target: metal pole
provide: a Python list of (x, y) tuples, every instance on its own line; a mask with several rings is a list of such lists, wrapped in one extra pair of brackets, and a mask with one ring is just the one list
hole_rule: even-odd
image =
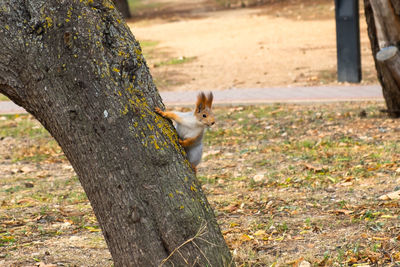
[(358, 0), (335, 0), (336, 33), (337, 47), (337, 66), (338, 82), (346, 82), (359, 83), (361, 80), (361, 68), (360, 45), (359, 15), (359, 5)]

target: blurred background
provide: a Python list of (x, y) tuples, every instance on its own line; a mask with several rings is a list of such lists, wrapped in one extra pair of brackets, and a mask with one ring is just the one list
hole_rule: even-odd
[[(215, 90), (235, 88), (258, 88), (292, 86), (337, 85), (336, 58), (335, 7), (332, 0), (166, 0), (114, 0), (125, 15), (134, 35), (140, 42), (152, 74), (160, 91), (206, 90)], [(362, 67), (362, 84), (377, 84), (377, 79), (369, 42), (362, 3), (360, 3), (360, 19)]]

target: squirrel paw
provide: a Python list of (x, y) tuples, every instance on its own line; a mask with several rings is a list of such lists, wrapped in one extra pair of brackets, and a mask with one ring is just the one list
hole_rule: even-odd
[(164, 117), (165, 117), (165, 112), (160, 109), (159, 107), (156, 107), (154, 108), (155, 112)]
[(197, 169), (196, 164), (195, 166), (192, 162), (191, 165), (191, 166), (195, 174), (197, 174)]

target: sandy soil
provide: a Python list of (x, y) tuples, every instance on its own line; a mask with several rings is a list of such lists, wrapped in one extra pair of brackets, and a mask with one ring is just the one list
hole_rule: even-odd
[[(201, 12), (191, 17), (155, 18), (128, 23), (133, 33), (139, 41), (157, 41), (158, 43), (154, 50), (158, 54), (150, 56), (147, 60), (160, 90), (214, 90), (234, 88), (257, 88), (281, 86), (295, 86), (329, 84), (336, 83), (336, 48), (334, 10), (333, 1), (320, 1), (319, 5), (308, 6), (303, 4), (285, 5), (267, 5), (259, 7), (224, 10), (215, 12)], [(361, 35), (363, 83), (376, 83), (376, 75), (368, 39), (365, 20), (362, 15), (361, 20)], [(158, 62), (183, 57), (195, 59), (186, 63), (156, 67)]]

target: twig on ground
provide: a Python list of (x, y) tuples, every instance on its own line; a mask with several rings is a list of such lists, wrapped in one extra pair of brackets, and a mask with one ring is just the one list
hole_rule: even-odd
[[(200, 227), (197, 233), (191, 238), (190, 238), (184, 242), (179, 246), (172, 251), (168, 257), (161, 261), (161, 262), (158, 267), (162, 267), (173, 255), (176, 252), (178, 252), (185, 261), (186, 263), (187, 261), (179, 251), (180, 248), (191, 242), (199, 249), (201, 253), (205, 258), (210, 265), (211, 266), (210, 262), (209, 261), (203, 252), (194, 241), (196, 238), (205, 241), (201, 236), (203, 236), (206, 232), (207, 234), (207, 222), (203, 222)], [(197, 258), (196, 261), (198, 260)]]

